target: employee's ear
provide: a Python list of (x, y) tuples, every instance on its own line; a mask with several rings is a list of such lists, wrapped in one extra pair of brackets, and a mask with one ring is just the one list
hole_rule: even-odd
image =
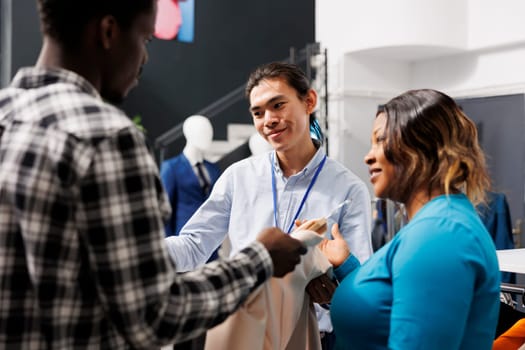
[(307, 93), (306, 99), (305, 99), (307, 110), (307, 114), (309, 114), (313, 113), (317, 103), (317, 99), (318, 97), (316, 92), (314, 89), (310, 89)]

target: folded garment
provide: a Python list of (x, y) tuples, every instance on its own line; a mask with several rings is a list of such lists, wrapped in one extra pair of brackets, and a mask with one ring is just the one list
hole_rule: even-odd
[(520, 349), (525, 342), (525, 318), (522, 318), (514, 324), (514, 325), (501, 335), (494, 341), (492, 350), (516, 350)]

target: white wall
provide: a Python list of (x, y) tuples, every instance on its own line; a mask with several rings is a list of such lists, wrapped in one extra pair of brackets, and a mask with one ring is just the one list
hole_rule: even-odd
[(524, 19), (525, 11), (525, 1), (521, 0), (468, 0), (468, 49), (474, 50), (505, 45), (514, 45), (525, 41)]
[(334, 52), (334, 57), (340, 57), (341, 53), (355, 52), (393, 46), (408, 46), (427, 45), (460, 49), (466, 46), (467, 36), (465, 17), (467, 16), (468, 0), (382, 0), (330, 0), (316, 2), (316, 36), (320, 42)]
[(368, 183), (368, 175), (361, 165), (363, 157), (368, 149), (371, 125), (378, 104), (410, 88), (433, 88), (441, 90), (455, 97), (485, 96), (525, 92), (525, 0), (367, 0), (330, 0), (316, 2), (316, 31), (317, 41), (328, 50), (329, 67), (330, 119), (330, 154), (354, 171)]
[(455, 97), (464, 96), (487, 96), (521, 92), (525, 91), (525, 45), (508, 47), (501, 47), (497, 49), (482, 51), (475, 51), (462, 55), (441, 58), (417, 62), (413, 66), (411, 81), (411, 87), (430, 87), (441, 90)]

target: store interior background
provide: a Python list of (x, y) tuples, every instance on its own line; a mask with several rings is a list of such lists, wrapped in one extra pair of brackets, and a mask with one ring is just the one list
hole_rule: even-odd
[[(329, 155), (345, 164), (368, 183), (368, 174), (363, 158), (369, 147), (372, 122), (378, 105), (406, 90), (414, 88), (432, 88), (440, 90), (457, 99), (469, 116), (475, 120), (480, 129), (480, 139), (487, 155), (495, 190), (505, 193), (510, 205), (513, 224), (519, 245), (525, 246), (523, 220), (525, 216), (525, 44), (525, 3), (521, 0), (370, 0), (366, 1), (348, 0), (315, 1), (311, 0), (268, 0), (261, 2), (238, 0), (208, 1), (195, 0), (195, 38), (193, 43), (155, 40), (149, 45), (150, 60), (144, 71), (141, 83), (130, 95), (123, 107), (130, 117), (140, 115), (150, 142), (181, 123), (186, 118), (243, 84), (251, 70), (259, 64), (288, 57), (291, 47), (302, 48), (317, 41), (328, 56), (328, 127)], [(41, 44), (35, 0), (0, 0), (0, 85), (5, 86), (19, 67), (34, 64)], [(213, 118), (215, 137), (218, 141), (227, 139), (228, 123), (251, 125), (247, 102), (242, 100)], [(164, 156), (171, 157), (182, 149), (185, 139), (181, 138), (171, 144)]]

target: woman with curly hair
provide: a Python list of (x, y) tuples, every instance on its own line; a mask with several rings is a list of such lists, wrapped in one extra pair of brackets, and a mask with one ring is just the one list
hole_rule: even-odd
[(339, 237), (321, 244), (322, 249), (336, 268), (335, 273), (341, 282), (332, 299), (332, 317), (339, 348), (350, 349), (477, 349), (491, 349), (498, 316), (500, 275), (494, 244), (476, 212), (475, 205), (482, 202), (489, 183), (484, 156), (479, 146), (475, 124), (461, 111), (452, 98), (438, 91), (425, 89), (409, 91), (391, 100), (379, 109), (373, 127), (371, 148), (365, 158), (376, 197), (391, 199), (404, 204), (409, 221), (394, 238), (362, 265), (353, 256)]

